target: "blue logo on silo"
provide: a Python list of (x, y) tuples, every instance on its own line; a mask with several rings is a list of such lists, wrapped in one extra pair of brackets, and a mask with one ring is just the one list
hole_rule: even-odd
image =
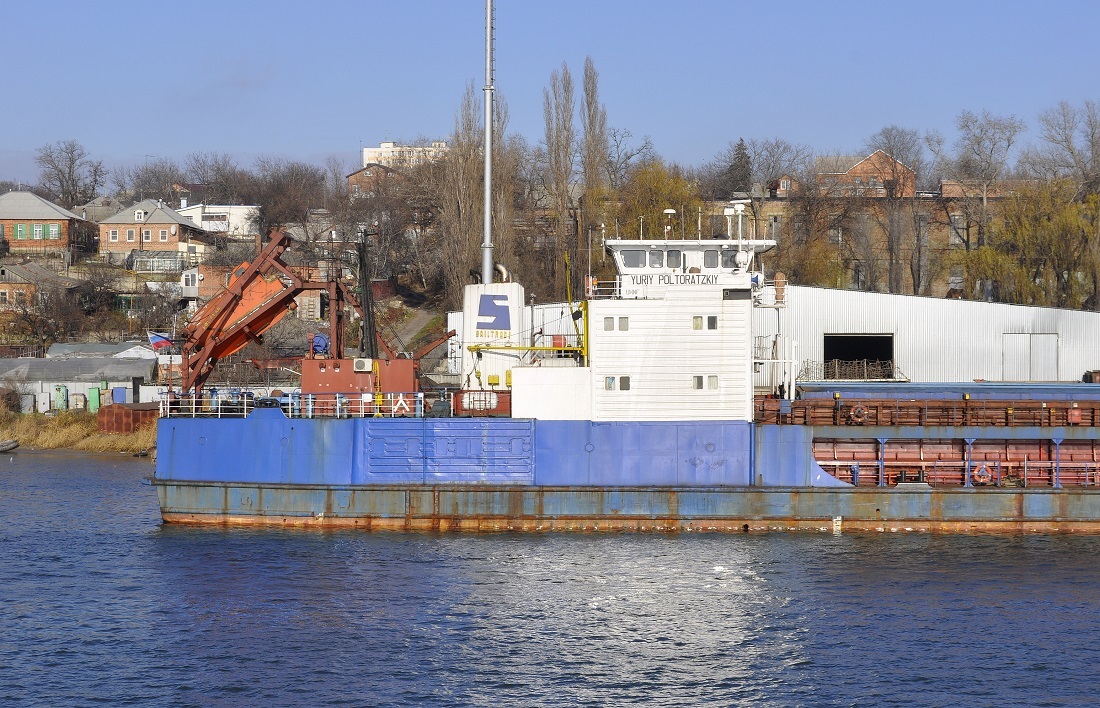
[(510, 311), (508, 305), (508, 295), (502, 294), (481, 294), (479, 304), (477, 330), (493, 330), (505, 332), (510, 332)]

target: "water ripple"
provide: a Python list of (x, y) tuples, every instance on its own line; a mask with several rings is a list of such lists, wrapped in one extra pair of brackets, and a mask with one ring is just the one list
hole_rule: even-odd
[(0, 702), (39, 705), (106, 703), (128, 705), (434, 705), (446, 706), (765, 705), (1056, 705), (1092, 703), (1100, 614), (1095, 609), (1099, 538), (1062, 536), (818, 535), (452, 535), (175, 528), (159, 525), (154, 491), (139, 484), (148, 463), (125, 458), (21, 452), (0, 478)]

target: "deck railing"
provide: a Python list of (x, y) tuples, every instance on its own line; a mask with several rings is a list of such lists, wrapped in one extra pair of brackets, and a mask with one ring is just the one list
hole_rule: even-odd
[(1100, 400), (1079, 401), (937, 400), (904, 400), (900, 399), (850, 400), (819, 398), (784, 401), (778, 399), (758, 397), (755, 402), (755, 420), (759, 423), (802, 425), (867, 426), (1027, 426), (1045, 427), (1068, 426), (1100, 426)]
[(966, 461), (886, 462), (843, 460), (816, 460), (823, 470), (840, 480), (859, 487), (892, 487), (906, 483), (925, 483), (932, 487), (1027, 488), (1089, 487), (1100, 489), (1100, 464), (1093, 462), (1030, 461), (1026, 460), (1007, 462), (993, 461), (971, 462), (968, 470)]
[(162, 396), (159, 409), (161, 417), (242, 418), (258, 408), (280, 408), (288, 418), (355, 418), (378, 417), (423, 417), (426, 412), (425, 394), (421, 392), (397, 393), (363, 393), (291, 394), (278, 397), (256, 396), (248, 391), (224, 396)]

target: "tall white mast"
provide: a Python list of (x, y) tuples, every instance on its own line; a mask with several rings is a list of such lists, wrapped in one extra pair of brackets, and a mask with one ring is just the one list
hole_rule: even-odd
[(484, 147), (484, 225), (482, 251), (482, 282), (487, 284), (493, 282), (492, 227), (492, 178), (491, 174), (492, 158), (493, 114), (494, 89), (493, 80), (493, 0), (486, 0), (486, 46), (484, 100), (484, 126), (485, 130)]

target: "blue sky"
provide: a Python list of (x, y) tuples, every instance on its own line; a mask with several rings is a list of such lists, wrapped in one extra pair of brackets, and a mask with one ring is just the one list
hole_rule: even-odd
[[(964, 109), (1016, 115), (1034, 127), (1037, 114), (1063, 101), (1100, 100), (1100, 2), (1053, 0), (1043, 6), (1020, 2), (844, 2), (770, 2), (618, 0), (497, 0), (497, 89), (511, 109), (510, 129), (537, 143), (542, 132), (542, 92), (552, 71), (567, 61), (579, 87), (585, 56), (595, 60), (609, 125), (651, 138), (659, 155), (682, 164), (702, 164), (738, 138), (781, 138), (825, 152), (854, 152), (886, 124), (953, 135), (954, 117)], [(187, 3), (42, 0), (5, 4), (0, 13), (6, 64), (0, 77), (5, 106), (0, 124), (0, 179), (36, 181), (35, 147), (74, 138), (109, 167), (198, 152), (231, 153), (244, 168), (260, 155), (321, 163), (332, 154), (355, 166), (361, 147), (392, 139), (446, 138), (467, 82), (480, 88), (483, 76), (484, 0), (375, 0), (320, 2), (197, 0)]]

